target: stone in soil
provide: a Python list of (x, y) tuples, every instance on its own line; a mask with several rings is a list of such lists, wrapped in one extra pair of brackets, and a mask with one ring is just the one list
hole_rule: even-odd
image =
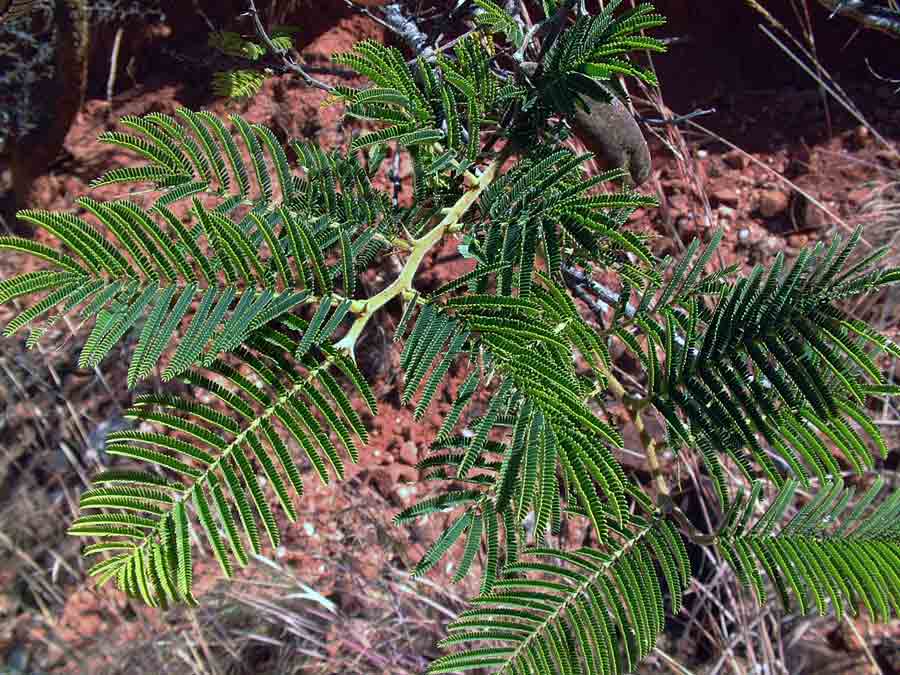
[(766, 218), (772, 218), (781, 214), (787, 210), (790, 200), (789, 195), (779, 190), (767, 190), (760, 195), (759, 208), (761, 215)]

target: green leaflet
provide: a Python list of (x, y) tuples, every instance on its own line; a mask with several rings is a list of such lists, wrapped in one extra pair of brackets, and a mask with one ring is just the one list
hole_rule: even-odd
[[(140, 334), (128, 377), (131, 386), (149, 375), (168, 353), (172, 358), (163, 370), (166, 380), (177, 376), (194, 364), (211, 362), (218, 354), (234, 351), (252, 331), (288, 312), (307, 297), (294, 291), (293, 265), (318, 292), (331, 290), (334, 273), (327, 256), (343, 247), (345, 290), (354, 290), (354, 260), (364, 252), (348, 237), (354, 226), (341, 230), (345, 236), (325, 239), (319, 225), (307, 225), (305, 217), (292, 210), (302, 192), (305, 202), (324, 194), (333, 203), (338, 184), (296, 179), (284, 148), (267, 128), (249, 125), (234, 116), (235, 136), (212, 114), (179, 109), (177, 117), (154, 113), (141, 117), (126, 117), (122, 122), (136, 134), (107, 133), (103, 140), (137, 152), (149, 164), (106, 176), (100, 183), (155, 180), (159, 198), (149, 211), (128, 200), (102, 201), (85, 197), (77, 201), (98, 224), (62, 213), (23, 211), (19, 215), (58, 238), (69, 253), (15, 237), (1, 238), (0, 249), (21, 252), (46, 262), (51, 268), (0, 281), (0, 301), (22, 298), (31, 302), (6, 326), (9, 333), (31, 326), (30, 345), (36, 344), (56, 321), (77, 310), (96, 324), (80, 362), (96, 366), (132, 329)], [(358, 216), (369, 222), (374, 211), (356, 212), (354, 192), (370, 194), (372, 188), (352, 160), (344, 160), (339, 175), (343, 198), (341, 220)], [(282, 220), (262, 215), (264, 206), (277, 198), (270, 174), (270, 161), (280, 190)], [(253, 198), (251, 174), (255, 178), (258, 197), (251, 212), (238, 221), (234, 206)], [(193, 208), (187, 219), (177, 216), (167, 206), (190, 197)], [(332, 316), (331, 333), (339, 327), (339, 316)], [(249, 153), (250, 167), (242, 158), (242, 151)]]
[(195, 371), (189, 379), (197, 386), (206, 388), (242, 418), (240, 425), (214, 407), (174, 396), (154, 394), (140, 398), (128, 415), (142, 422), (160, 424), (179, 435), (129, 430), (110, 435), (108, 452), (175, 472), (180, 480), (174, 483), (152, 474), (110, 472), (97, 478), (102, 487), (84, 494), (83, 509), (112, 508), (116, 513), (82, 516), (72, 525), (72, 535), (100, 537), (103, 550), (119, 550), (122, 537), (131, 541), (127, 552), (101, 568), (104, 573), (123, 576), (126, 591), (150, 602), (194, 601), (191, 593), (193, 556), (189, 532), (192, 516), (183, 505), (189, 499), (206, 540), (226, 575), (232, 572), (232, 557), (240, 566), (248, 563), (247, 551), (262, 551), (260, 529), (265, 531), (270, 544), (277, 547), (281, 533), (254, 467), (259, 466), (289, 519), (296, 517), (290, 491), (302, 492), (300, 473), (285, 443), (298, 441), (312, 456), (322, 452), (342, 474), (338, 446), (328, 438), (333, 431), (355, 462), (358, 455), (351, 436), (364, 429), (346, 394), (327, 371), (340, 356), (298, 372), (288, 358), (298, 344), (286, 328), (269, 328), (269, 339), (256, 341), (254, 352), (242, 347), (235, 355), (263, 379), (263, 389), (220, 360), (207, 365), (208, 378)]
[[(624, 533), (624, 548), (612, 553), (599, 549), (581, 549), (571, 552), (548, 549), (531, 549), (521, 561), (508, 565), (490, 592), (475, 599), (473, 609), (464, 611), (450, 627), (444, 645), (500, 643), (502, 647), (473, 646), (437, 659), (431, 664), (428, 673), (442, 673), (493, 665), (511, 672), (529, 672), (538, 653), (543, 668), (568, 672), (594, 662), (596, 652), (607, 666), (623, 658), (630, 665), (651, 650), (663, 625), (661, 598), (654, 563), (658, 555), (662, 564), (676, 567), (685, 555), (680, 539), (660, 538), (662, 524), (651, 522)], [(672, 575), (670, 579), (678, 596), (686, 590), (680, 576)], [(584, 639), (569, 642), (565, 635), (578, 635)], [(631, 635), (636, 635), (636, 644), (630, 645)], [(587, 672), (615, 672), (611, 670), (592, 670)]]
[(900, 504), (896, 492), (872, 506), (884, 486), (880, 477), (856, 504), (851, 512), (845, 512), (854, 493), (838, 481), (824, 484), (804, 506), (785, 522), (785, 514), (792, 501), (797, 484), (794, 480), (784, 486), (761, 517), (751, 527), (749, 515), (761, 492), (756, 486), (748, 499), (743, 493), (736, 496), (733, 510), (746, 513), (741, 520), (729, 523), (717, 536), (717, 547), (745, 585), (753, 588), (761, 603), (766, 596), (763, 579), (757, 570), (761, 563), (770, 581), (777, 581), (780, 596), (787, 609), (796, 606), (803, 614), (815, 608), (821, 615), (828, 611), (826, 599), (839, 617), (845, 612), (855, 613), (857, 603), (861, 600), (875, 621), (888, 621), (900, 611), (900, 576), (896, 573), (900, 536), (897, 521)]
[[(838, 237), (824, 254), (822, 246), (806, 250), (785, 274), (780, 259), (766, 272), (759, 266), (733, 286), (722, 289), (711, 313), (703, 317), (696, 301), (683, 305), (674, 289), (695, 287), (718, 237), (709, 244), (682, 284), (688, 261), (699, 248), (695, 241), (662, 293), (656, 308), (667, 301), (665, 329), (657, 333), (650, 319), (637, 321), (647, 335), (661, 335), (666, 368), (652, 385), (654, 402), (676, 435), (686, 441), (683, 425), (676, 415), (676, 408), (692, 427), (707, 436), (710, 448), (733, 456), (749, 476), (754, 471), (740, 451), (743, 446), (768, 478), (780, 486), (785, 481), (757, 439), (762, 436), (803, 481), (810, 471), (821, 478), (834, 477), (840, 470), (820, 439), (837, 448), (859, 474), (874, 466), (874, 457), (867, 445), (870, 438), (880, 450), (884, 447), (880, 433), (862, 411), (864, 385), (882, 378), (855, 334), (845, 329), (840, 311), (832, 305), (836, 287), (849, 282), (858, 284), (857, 293), (866, 293), (880, 286), (884, 277), (872, 276), (864, 264), (845, 274), (840, 274), (859, 236), (855, 236), (842, 248)], [(867, 329), (862, 338), (876, 349), (885, 345), (881, 338)], [(861, 425), (865, 435), (858, 435), (849, 424)], [(697, 326), (707, 326), (702, 335)]]

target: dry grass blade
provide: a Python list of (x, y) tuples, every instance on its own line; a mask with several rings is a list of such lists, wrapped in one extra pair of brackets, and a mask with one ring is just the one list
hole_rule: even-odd
[[(740, 154), (756, 165), (764, 169), (778, 180), (803, 196), (849, 233), (855, 229), (843, 219), (825, 206), (820, 200), (780, 173), (719, 134), (690, 119), (687, 123), (692, 127), (702, 132)], [(864, 236), (860, 241), (867, 246), (873, 246)]]

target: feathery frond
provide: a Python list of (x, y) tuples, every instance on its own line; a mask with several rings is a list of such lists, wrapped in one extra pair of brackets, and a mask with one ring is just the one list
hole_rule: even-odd
[(758, 483), (749, 495), (739, 494), (729, 509), (728, 519), (716, 538), (716, 548), (730, 564), (744, 585), (753, 589), (761, 604), (768, 598), (763, 573), (788, 612), (795, 607), (804, 614), (814, 609), (823, 616), (831, 609), (839, 618), (846, 612), (856, 616), (858, 606), (864, 606), (873, 620), (886, 622), (900, 615), (900, 492), (881, 497), (885, 481), (880, 477), (854, 501), (855, 490), (838, 481), (824, 484), (803, 507), (784, 523), (785, 513), (794, 501), (798, 481), (790, 481), (776, 494), (767, 510), (752, 523), (762, 490)]
[[(356, 386), (367, 386), (351, 360), (327, 346), (322, 346), (322, 360), (309, 356), (293, 361), (299, 342), (294, 332), (305, 327), (298, 319), (257, 330), (229, 360), (218, 360), (187, 373), (185, 380), (225, 406), (227, 414), (204, 402), (161, 393), (140, 396), (126, 417), (165, 428), (170, 433), (124, 430), (108, 435), (107, 453), (144, 465), (154, 472), (118, 472), (98, 477), (100, 487), (83, 494), (81, 506), (87, 513), (72, 523), (71, 534), (99, 538), (89, 552), (118, 551), (91, 568), (101, 583), (115, 577), (124, 591), (155, 606), (180, 601), (193, 603), (191, 524), (195, 519), (204, 533), (206, 541), (226, 576), (232, 575), (233, 561), (246, 566), (250, 554), (261, 552), (263, 531), (271, 546), (279, 546), (280, 531), (259, 475), (260, 471), (288, 520), (296, 520), (294, 495), (303, 495), (301, 472), (290, 446), (295, 445), (323, 483), (345, 476), (340, 446), (354, 462), (359, 458), (354, 436), (366, 442), (367, 434), (360, 417), (333, 371), (348, 373)], [(374, 401), (371, 391), (358, 391), (366, 401)], [(160, 471), (175, 480), (160, 479)]]
[[(451, 432), (482, 380), (476, 368), (458, 391), (456, 402), (444, 422), (434, 448), (437, 452), (452, 446), (461, 452), (435, 456), (442, 469), (430, 477), (448, 480), (471, 480), (487, 489), (496, 516), (519, 522), (529, 510), (535, 514), (534, 538), (540, 542), (548, 531), (558, 529), (561, 506), (561, 484), (570, 486), (566, 495), (570, 508), (583, 509), (601, 540), (606, 539), (610, 521), (622, 524), (626, 521), (625, 485), (627, 480), (609, 448), (622, 446), (618, 432), (598, 419), (584, 404), (586, 385), (574, 371), (570, 354), (574, 348), (601, 374), (609, 367), (607, 350), (582, 320), (568, 296), (548, 278), (540, 275), (530, 298), (469, 294), (448, 300), (444, 311), (429, 302), (420, 312), (401, 358), (401, 366), (410, 374), (406, 392), (414, 392), (436, 359), (432, 375), (426, 385), (426, 397), (463, 349), (470, 333), (474, 333), (503, 380), (482, 417), (472, 423), (472, 438), (451, 440)], [(492, 433), (501, 420), (516, 420), (508, 424), (512, 442), (498, 445)], [(495, 477), (484, 477), (479, 471), (492, 466), (490, 456), (501, 456)], [(440, 540), (439, 553), (445, 553), (453, 541)], [(455, 466), (455, 476), (447, 474), (450, 466)], [(451, 348), (443, 348), (449, 339)]]
[[(804, 482), (811, 473), (822, 479), (837, 477), (841, 470), (828, 446), (832, 444), (858, 473), (875, 465), (866, 437), (883, 453), (885, 445), (875, 425), (866, 423), (864, 386), (884, 384), (869, 350), (899, 353), (896, 345), (850, 318), (836, 303), (877, 289), (895, 280), (897, 272), (871, 267), (885, 252), (877, 252), (862, 264), (846, 265), (861, 237), (858, 230), (845, 243), (837, 236), (827, 250), (820, 244), (804, 251), (788, 271), (780, 255), (766, 273), (760, 266), (733, 285), (720, 285), (712, 309), (701, 304), (691, 295), (698, 282), (698, 266), (684, 278), (685, 266), (679, 264), (656, 304), (664, 319), (663, 326), (649, 314), (635, 317), (647, 341), (646, 352), (632, 340), (628, 340), (648, 369), (653, 404), (666, 419), (673, 444), (689, 444), (693, 438), (731, 456), (748, 477), (754, 474), (750, 459), (757, 463), (769, 479), (781, 485), (787, 468)], [(777, 466), (762, 445), (763, 441), (775, 451), (784, 464)], [(664, 354), (664, 367), (653, 366), (657, 350)], [(709, 258), (709, 246), (699, 262)], [(617, 333), (625, 339), (627, 328)]]
[[(64, 245), (66, 253), (16, 237), (0, 238), (0, 248), (41, 258), (52, 267), (0, 281), (0, 302), (42, 294), (7, 325), (6, 335), (32, 325), (33, 343), (66, 314), (75, 313), (95, 324), (79, 359), (82, 367), (96, 366), (132, 329), (139, 335), (129, 371), (129, 386), (148, 376), (174, 344), (178, 344), (162, 374), (170, 380), (196, 364), (208, 364), (220, 354), (237, 348), (255, 330), (301, 306), (331, 295), (334, 278), (342, 274), (344, 290), (353, 294), (359, 258), (364, 262), (378, 250), (372, 239), (385, 225), (370, 226), (390, 208), (382, 201), (368, 198), (375, 193), (364, 170), (350, 158), (303, 152), (307, 178), (293, 176), (285, 151), (269, 129), (231, 117), (252, 161), (245, 163), (234, 137), (215, 116), (181, 109), (177, 112), (187, 127), (172, 117), (159, 114), (123, 118), (123, 124), (140, 135), (113, 133), (104, 139), (138, 152), (151, 162), (148, 166), (110, 172), (95, 184), (153, 181), (162, 195), (149, 210), (127, 199), (101, 201), (82, 196), (77, 202), (96, 223), (68, 214), (26, 209), (18, 217), (48, 231)], [(349, 308), (349, 298), (333, 301), (338, 309), (323, 334), (321, 324), (303, 343), (305, 350), (317, 336), (324, 340), (338, 329)], [(190, 199), (191, 210), (185, 215), (175, 215), (176, 202)], [(330, 265), (330, 252), (340, 251), (343, 265)], [(284, 202), (267, 209), (275, 195), (275, 184)], [(239, 216), (231, 197), (250, 207)], [(255, 176), (258, 196), (253, 199), (250, 176)], [(320, 178), (324, 169), (331, 177), (326, 182)]]
[(445, 647), (472, 643), (491, 646), (472, 647), (442, 657), (431, 663), (428, 673), (446, 673), (486, 668), (498, 673), (539, 672), (585, 672), (601, 674), (628, 672), (651, 651), (664, 622), (664, 592), (656, 566), (658, 561), (667, 585), (672, 611), (677, 611), (689, 580), (682, 574), (687, 556), (680, 537), (665, 520), (637, 520), (629, 527), (618, 530), (615, 544), (600, 549), (584, 548), (569, 552), (544, 548), (531, 549), (523, 553), (519, 561), (507, 566), (491, 591), (475, 599), (473, 608), (462, 613), (449, 627), (449, 635), (442, 643)]
[(663, 25), (666, 19), (654, 10), (653, 6), (647, 3), (640, 4), (615, 16), (622, 0), (614, 0), (606, 4), (603, 11), (595, 15), (578, 17), (574, 25), (563, 32), (544, 56), (535, 79), (535, 88), (525, 105), (543, 113), (547, 108), (573, 116), (577, 105), (583, 105), (582, 97), (609, 102), (614, 96), (627, 101), (628, 96), (618, 79), (622, 76), (633, 77), (650, 86), (657, 86), (656, 76), (652, 71), (633, 64), (626, 55), (636, 50), (660, 52), (665, 50), (663, 43), (657, 39), (644, 36), (641, 31)]

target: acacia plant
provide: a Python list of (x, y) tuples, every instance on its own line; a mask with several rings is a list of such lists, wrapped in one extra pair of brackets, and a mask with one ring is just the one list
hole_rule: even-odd
[[(62, 317), (74, 312), (93, 324), (80, 356), (80, 366), (95, 366), (134, 330), (127, 384), (135, 388), (154, 373), (188, 384), (176, 393), (139, 394), (128, 415), (136, 425), (108, 435), (106, 451), (119, 461), (95, 478), (70, 533), (90, 539), (91, 575), (152, 606), (192, 603), (194, 541), (207, 546), (227, 576), (280, 537), (275, 508), (293, 521), (304, 480), (339, 480), (367, 437), (360, 406), (376, 414), (376, 399), (354, 359), (365, 327), (392, 302), (404, 305), (395, 340), (402, 343), (403, 399), (422, 416), (453, 369), (462, 375), (452, 408), (418, 469), (444, 487), (395, 517), (397, 524), (435, 513), (451, 513), (447, 526), (414, 570), (423, 575), (459, 542), (456, 579), (468, 576), (481, 557), (481, 593), (448, 629), (448, 654), (431, 663), (432, 674), (486, 668), (508, 673), (616, 673), (630, 670), (652, 650), (667, 612), (678, 613), (692, 574), (685, 543), (709, 546), (764, 603), (771, 588), (786, 607), (854, 615), (863, 606), (876, 621), (900, 615), (900, 492), (881, 496), (882, 480), (865, 482), (887, 450), (866, 403), (897, 391), (882, 378), (878, 355), (900, 356), (900, 349), (842, 306), (899, 279), (900, 271), (878, 267), (885, 250), (857, 252), (861, 233), (806, 248), (790, 265), (780, 254), (764, 268), (706, 270), (723, 235), (692, 241), (680, 260), (656, 259), (645, 236), (628, 230), (629, 215), (654, 200), (615, 185), (623, 169), (593, 176), (566, 143), (568, 122), (587, 102), (625, 95), (620, 76), (655, 84), (653, 74), (628, 59), (633, 50), (662, 51), (662, 42), (643, 33), (665, 21), (646, 3), (621, 13), (615, 0), (597, 15), (579, 13), (572, 2), (543, 1), (545, 17), (530, 29), (490, 0), (476, 0), (478, 25), (448, 50), (428, 50), (409, 63), (399, 51), (367, 40), (333, 60), (369, 78), (365, 89), (325, 85), (350, 116), (376, 123), (377, 130), (357, 136), (345, 152), (296, 141), (284, 144), (265, 126), (189, 110), (121, 118), (128, 132), (105, 132), (101, 140), (132, 150), (144, 161), (107, 172), (93, 186), (152, 184), (152, 200), (79, 198), (86, 215), (25, 209), (18, 216), (60, 240), (54, 247), (17, 237), (0, 237), (0, 248), (40, 258), (47, 266), (0, 282), (0, 301), (35, 296), (6, 327), (8, 336), (29, 325), (32, 346)], [(718, 526), (704, 533), (674, 503), (672, 478), (659, 469), (662, 450), (679, 458), (697, 451), (717, 498)], [(471, 270), (428, 293), (416, 289), (422, 263), (449, 238), (471, 262)], [(586, 320), (563, 275), (578, 275), (590, 291), (599, 272), (620, 291), (603, 320)], [(612, 406), (626, 410), (643, 443), (650, 483), (625, 471), (615, 457), (624, 440), (608, 412)], [(400, 205), (374, 181), (391, 146), (413, 166), (412, 204)], [(357, 277), (388, 252), (404, 261), (398, 276), (374, 296), (365, 297)], [(564, 519), (582, 520), (589, 529), (585, 547), (570, 551), (552, 545)], [(622, 383), (610, 357), (614, 347), (630, 352), (640, 369)], [(646, 422), (652, 415), (664, 422), (665, 437), (653, 437)], [(860, 475), (861, 495), (841, 481), (845, 471)], [(473, 418), (466, 408), (484, 392), (489, 403)]]

